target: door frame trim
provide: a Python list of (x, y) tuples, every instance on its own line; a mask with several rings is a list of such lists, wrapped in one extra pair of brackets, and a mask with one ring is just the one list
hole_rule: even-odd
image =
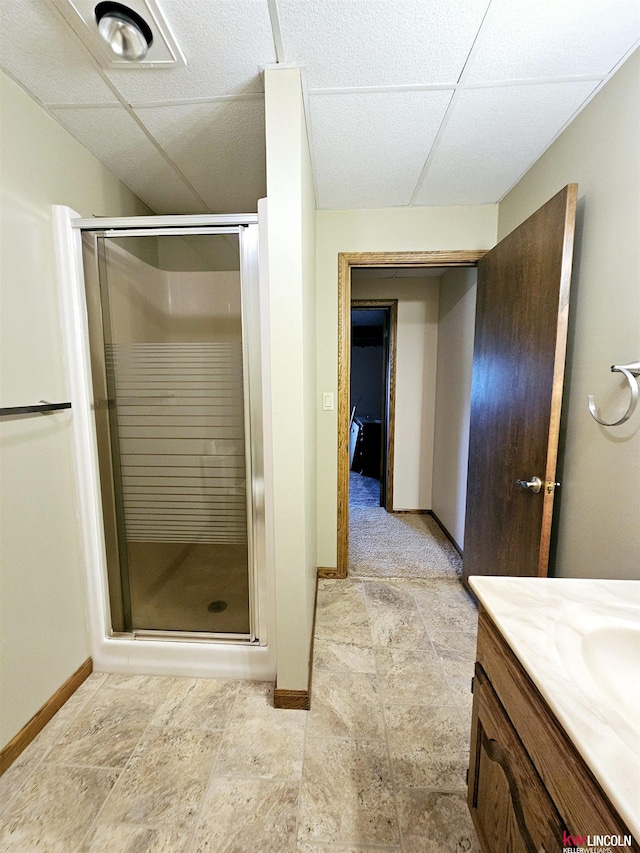
[(338, 445), (337, 532), (337, 566), (334, 577), (340, 579), (346, 578), (348, 573), (349, 521), (349, 481), (350, 357), (351, 340), (350, 321), (351, 295), (351, 269), (358, 267), (397, 267), (401, 268), (458, 267), (472, 267), (477, 265), (477, 261), (486, 254), (488, 250), (455, 250), (451, 251), (397, 252), (342, 252), (338, 254)]
[(386, 375), (388, 369), (388, 377), (385, 383), (385, 431), (386, 437), (385, 460), (385, 481), (384, 508), (389, 512), (393, 512), (393, 480), (394, 458), (395, 416), (396, 368), (397, 338), (397, 299), (364, 299), (351, 301), (351, 309), (369, 309), (382, 308), (389, 311), (389, 330), (388, 353), (387, 361), (384, 366)]

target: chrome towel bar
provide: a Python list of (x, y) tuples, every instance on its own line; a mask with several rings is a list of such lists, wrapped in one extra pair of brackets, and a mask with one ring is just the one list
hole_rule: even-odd
[(71, 408), (71, 402), (50, 403), (41, 400), (39, 404), (24, 406), (4, 407), (0, 408), (0, 416), (13, 416), (25, 414), (40, 413), (46, 413)]

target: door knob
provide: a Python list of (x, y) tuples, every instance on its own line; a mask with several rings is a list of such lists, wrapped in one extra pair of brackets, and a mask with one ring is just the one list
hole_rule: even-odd
[(523, 480), (518, 480), (515, 482), (523, 488), (527, 489), (535, 493), (539, 493), (541, 490), (543, 484), (540, 478), (534, 475), (529, 481)]

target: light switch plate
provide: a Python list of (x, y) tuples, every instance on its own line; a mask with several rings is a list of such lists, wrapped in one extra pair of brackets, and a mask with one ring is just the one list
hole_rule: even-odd
[(322, 407), (323, 411), (334, 411), (334, 392), (322, 392)]

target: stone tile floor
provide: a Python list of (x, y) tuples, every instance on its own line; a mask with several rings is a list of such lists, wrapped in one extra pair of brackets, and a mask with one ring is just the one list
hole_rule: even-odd
[(457, 580), (359, 580), (319, 581), (311, 711), (274, 710), (270, 683), (92, 674), (0, 780), (0, 851), (55, 853), (319, 853), (477, 853), (478, 847), (465, 802), (476, 620), (475, 605)]

